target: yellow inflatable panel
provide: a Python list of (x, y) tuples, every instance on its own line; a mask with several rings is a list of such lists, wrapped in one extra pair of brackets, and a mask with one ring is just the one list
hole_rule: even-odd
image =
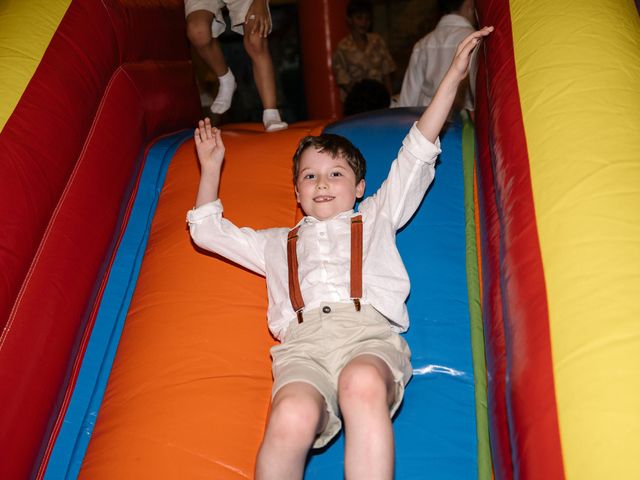
[(567, 479), (637, 479), (640, 472), (640, 267), (640, 22), (635, 5), (631, 0), (595, 0), (578, 2), (510, 0), (517, 77), (531, 169), (532, 186), (548, 299), (553, 363), (563, 455)]
[(2, 77), (0, 84), (0, 133), (26, 88), (41, 60), (69, 5), (71, 0), (4, 0), (0, 6), (0, 70)]

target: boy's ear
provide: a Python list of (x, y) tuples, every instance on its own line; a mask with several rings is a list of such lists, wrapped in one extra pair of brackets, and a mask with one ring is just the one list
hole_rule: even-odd
[(357, 183), (356, 188), (356, 198), (361, 198), (364, 194), (365, 189), (366, 185), (364, 179), (362, 179)]
[(297, 186), (294, 186), (294, 189), (296, 197), (296, 200), (299, 204), (300, 202), (300, 196), (298, 191)]

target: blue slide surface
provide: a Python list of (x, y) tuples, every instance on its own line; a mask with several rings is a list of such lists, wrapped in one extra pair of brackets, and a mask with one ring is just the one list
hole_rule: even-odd
[[(396, 440), (396, 479), (472, 479), (478, 476), (477, 443), (474, 389), (465, 260), (465, 227), (462, 155), (462, 127), (456, 122), (441, 138), (442, 151), (437, 164), (435, 179), (415, 217), (398, 233), (397, 243), (411, 280), (411, 292), (408, 302), (411, 325), (406, 337), (411, 348), (414, 376), (407, 387), (404, 402), (394, 421)], [(389, 167), (413, 122), (417, 120), (421, 109), (398, 109), (349, 119), (329, 126), (325, 131), (346, 136), (359, 148), (367, 160), (367, 189), (364, 196), (374, 193), (387, 175)], [(324, 450), (311, 456), (305, 479), (343, 478), (343, 434)]]

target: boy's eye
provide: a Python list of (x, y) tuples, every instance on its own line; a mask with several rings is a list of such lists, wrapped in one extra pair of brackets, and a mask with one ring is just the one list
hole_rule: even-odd
[(334, 172), (333, 172), (329, 175), (332, 177), (337, 177), (342, 176), (342, 173), (338, 171)]
[(313, 179), (315, 178), (315, 174), (307, 174), (303, 176), (303, 179), (307, 180), (308, 179)]

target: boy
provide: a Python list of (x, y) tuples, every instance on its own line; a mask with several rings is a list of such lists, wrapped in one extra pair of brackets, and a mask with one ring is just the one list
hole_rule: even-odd
[(409, 280), (395, 245), (395, 232), (412, 217), (433, 177), (435, 161), (438, 154), (437, 137), (445, 122), (460, 83), (468, 72), (471, 52), (494, 29), (488, 26), (464, 39), (430, 106), (409, 132), (384, 184), (375, 195), (361, 202), (358, 214), (352, 211), (356, 199), (363, 195), (365, 166), (361, 153), (343, 137), (328, 134), (302, 139), (294, 157), (295, 194), (306, 216), (293, 230), (278, 228), (258, 231), (238, 228), (222, 217), (222, 207), (217, 194), (224, 149), (220, 132), (201, 120), (194, 136), (202, 171), (195, 209), (186, 215), (194, 242), (266, 277), (269, 297), (268, 317), (270, 330), (282, 343), (272, 348), (274, 382), (270, 415), (256, 464), (256, 479), (302, 478), (308, 449), (324, 446), (340, 429), (341, 417), (345, 424), (345, 477), (351, 479), (391, 479), (394, 471), (394, 444), (391, 418), (402, 400), (405, 385), (411, 376), (410, 351), (400, 333), (409, 327), (405, 301), (409, 291)]
[(226, 28), (221, 9), (227, 6), (232, 24), (232, 30), (244, 35), (244, 47), (252, 61), (254, 78), (264, 108), (263, 115), (263, 122), (266, 132), (272, 132), (288, 128), (288, 124), (282, 121), (276, 106), (276, 92), (274, 70), (268, 46), (267, 36), (271, 29), (271, 18), (269, 10), (268, 0), (185, 0), (185, 13), (187, 25), (187, 36), (198, 54), (219, 79), (218, 93), (210, 108), (212, 114), (222, 114), (230, 108), (236, 85), (235, 77), (227, 65), (217, 38)]

